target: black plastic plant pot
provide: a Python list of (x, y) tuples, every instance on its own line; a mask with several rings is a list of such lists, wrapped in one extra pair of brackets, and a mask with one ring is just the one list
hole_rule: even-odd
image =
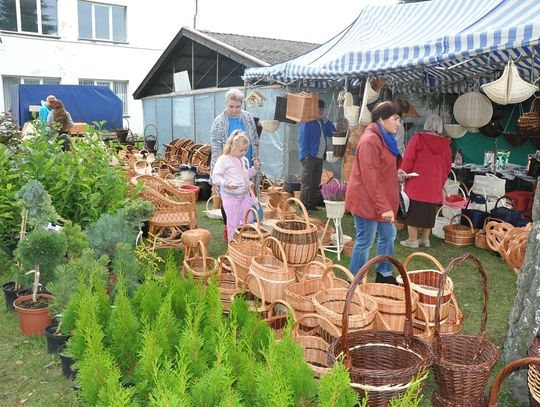
[(63, 376), (69, 380), (74, 380), (76, 376), (76, 372), (73, 368), (74, 360), (71, 356), (67, 354), (62, 352), (62, 349), (58, 354), (60, 359)]
[(57, 325), (53, 324), (46, 327), (45, 332), (47, 347), (47, 352), (53, 354), (59, 353), (65, 346), (66, 343), (69, 338), (69, 335), (55, 334), (57, 329)]
[(15, 282), (8, 282), (4, 284), (3, 283), (2, 288), (4, 293), (6, 305), (6, 308), (10, 310), (14, 311), (13, 301), (17, 298), (17, 291), (15, 288)]

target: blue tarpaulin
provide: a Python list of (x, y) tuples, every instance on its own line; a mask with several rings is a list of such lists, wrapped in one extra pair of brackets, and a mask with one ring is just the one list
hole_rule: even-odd
[(29, 110), (29, 105), (41, 105), (41, 101), (45, 100), (48, 95), (53, 95), (62, 101), (66, 109), (71, 115), (74, 122), (84, 122), (90, 124), (95, 121), (100, 122), (104, 120), (106, 122), (103, 128), (110, 130), (118, 129), (123, 127), (122, 118), (123, 109), (122, 102), (108, 87), (102, 86), (62, 85), (13, 85), (11, 90), (13, 114), (21, 128), (25, 122), (32, 120), (32, 116)]

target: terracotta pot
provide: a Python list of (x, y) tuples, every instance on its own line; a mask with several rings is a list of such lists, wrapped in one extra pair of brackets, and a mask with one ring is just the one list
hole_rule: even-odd
[[(52, 323), (52, 320), (49, 313), (49, 307), (33, 309), (21, 307), (21, 303), (32, 300), (32, 295), (28, 295), (17, 298), (13, 303), (14, 306), (19, 318), (19, 322), (22, 333), (27, 336), (43, 336), (46, 327)], [(48, 294), (38, 294), (38, 298), (40, 298), (52, 300), (52, 296)]]

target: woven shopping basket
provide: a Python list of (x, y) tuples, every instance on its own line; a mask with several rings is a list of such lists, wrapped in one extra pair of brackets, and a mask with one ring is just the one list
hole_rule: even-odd
[[(344, 308), (349, 287), (349, 282), (345, 287), (341, 284), (337, 286), (334, 279), (329, 279), (328, 275), (336, 270), (347, 271), (350, 276), (350, 272), (340, 265), (335, 264), (328, 267), (321, 278), (322, 288), (313, 295), (313, 304), (317, 314), (324, 316), (339, 328), (341, 328), (342, 318)], [(349, 322), (350, 329), (355, 330), (368, 329), (372, 328), (378, 311), (377, 302), (373, 298), (362, 293), (356, 289), (354, 296), (351, 298), (349, 306), (352, 312)]]
[(319, 254), (316, 255), (315, 259), (308, 263), (303, 265), (293, 266), (296, 271), (298, 280), (310, 279), (319, 278), (323, 275), (327, 267), (333, 264), (332, 260), (325, 255), (324, 248), (319, 240)]
[[(233, 260), (237, 268), (237, 273), (240, 280), (244, 281), (247, 275), (252, 259), (261, 253), (262, 242), (264, 239), (259, 229), (257, 229), (250, 225), (245, 225), (240, 228), (240, 230), (237, 237), (236, 235), (229, 243), (227, 253)], [(255, 241), (251, 236), (244, 238), (244, 234), (247, 234), (250, 229), (259, 235), (259, 239)]]
[[(259, 255), (253, 258), (249, 267), (249, 272), (259, 278), (264, 291), (265, 297), (268, 301), (272, 302), (278, 300), (283, 300), (285, 288), (290, 284), (296, 282), (296, 275), (294, 269), (287, 264), (286, 257), (283, 247), (279, 241), (271, 236), (264, 239), (261, 245), (261, 250)], [(268, 249), (271, 244), (277, 246), (284, 261), (280, 260), (273, 255), (271, 250)]]
[(282, 259), (282, 255), (277, 245), (273, 243), (271, 247), (274, 254), (280, 261), (286, 258), (289, 263), (293, 265), (300, 265), (308, 263), (315, 259), (319, 246), (317, 227), (310, 222), (308, 214), (305, 207), (300, 200), (293, 198), (289, 198), (284, 203), (294, 202), (298, 204), (302, 211), (304, 216), (303, 220), (292, 219), (287, 221), (282, 217), (274, 226), (272, 230), (271, 235), (279, 241), (283, 246), (286, 257)]
[[(260, 243), (264, 237), (269, 236), (269, 232), (262, 227), (260, 219), (256, 209), (252, 207), (247, 210), (243, 221), (243, 225), (235, 229), (233, 239), (237, 239), (242, 229), (246, 225), (252, 226), (247, 230), (243, 230), (243, 236), (241, 240), (254, 240)], [(249, 220), (249, 216), (251, 213), (254, 217), (254, 221), (250, 225)]]
[[(385, 407), (391, 399), (405, 393), (413, 380), (423, 371), (431, 365), (433, 357), (430, 345), (413, 335), (411, 290), (408, 277), (400, 262), (395, 258), (387, 256), (377, 256), (366, 263), (356, 275), (348, 291), (342, 318), (342, 336), (331, 344), (328, 355), (330, 364), (336, 363), (341, 354), (345, 354), (345, 364), (349, 370), (349, 375), (353, 386), (362, 397), (369, 392), (368, 407)], [(366, 276), (368, 271), (376, 265), (386, 261), (394, 265), (403, 279), (405, 288), (406, 320), (403, 332), (369, 330), (363, 331), (349, 332), (349, 322), (351, 315), (351, 304), (358, 285)]]
[(203, 281), (204, 283), (208, 283), (208, 280), (211, 276), (216, 274), (218, 270), (218, 263), (216, 259), (206, 255), (207, 251), (203, 242), (199, 240), (198, 244), (200, 248), (200, 253), (202, 254), (186, 259), (185, 258), (183, 262), (182, 275), (190, 274), (195, 278), (193, 279)]
[[(434, 358), (433, 367), (437, 389), (435, 398), (445, 403), (436, 405), (482, 406), (486, 385), (492, 369), (499, 357), (499, 350), (493, 343), (486, 339), (486, 326), (488, 314), (487, 306), (489, 297), (486, 273), (479, 259), (472, 254), (468, 253), (451, 261), (443, 274), (440, 285), (436, 310), (435, 339), (433, 344)], [(439, 335), (440, 325), (439, 311), (441, 306), (442, 293), (446, 283), (447, 276), (456, 268), (466, 262), (472, 262), (480, 274), (483, 282), (483, 308), (479, 336), (461, 335), (447, 335), (443, 336)]]
[[(530, 407), (540, 407), (540, 366), (531, 366), (528, 373), (528, 384), (530, 395)], [(528, 350), (528, 357), (540, 358), (540, 327)]]
[(223, 309), (224, 312), (229, 312), (232, 297), (236, 294), (242, 291), (242, 283), (237, 276), (236, 267), (231, 257), (226, 255), (218, 257), (218, 263), (217, 282)]
[[(419, 298), (419, 303), (423, 305), (426, 312), (427, 312), (430, 325), (433, 326), (435, 322), (435, 310), (440, 282), (445, 269), (438, 260), (429, 254), (422, 252), (413, 252), (404, 261), (403, 266), (407, 273), (410, 280), (412, 290), (418, 294)], [(448, 316), (449, 306), (454, 288), (453, 282), (448, 276), (447, 278), (441, 302), (440, 318), (443, 322)], [(436, 267), (434, 268), (423, 268), (415, 270), (409, 270), (409, 264), (415, 258), (422, 258), (426, 259)]]
[(317, 335), (316, 330), (306, 331), (301, 330), (301, 326), (311, 326), (316, 327), (322, 325), (328, 331), (330, 337), (337, 338), (341, 335), (340, 330), (322, 315), (312, 313), (303, 315), (297, 319), (292, 328), (291, 334), (293, 339), (302, 346), (304, 353), (304, 357), (315, 377), (320, 378), (331, 370), (327, 357), (328, 349), (330, 344), (323, 338)]
[(235, 298), (239, 297), (244, 299), (247, 303), (250, 310), (258, 313), (264, 318), (265, 318), (272, 302), (267, 302), (263, 288), (260, 279), (255, 275), (248, 273), (245, 280), (244, 290), (238, 293), (234, 293), (230, 301), (233, 302)]
[[(475, 236), (476, 232), (471, 222), (470, 218), (463, 214), (459, 214), (452, 217), (449, 224), (443, 227), (444, 235), (444, 241), (449, 244), (458, 247), (470, 245), (474, 244), (475, 240)], [(457, 218), (465, 219), (469, 223), (469, 227), (456, 223), (452, 223), (452, 221)]]
[(437, 237), (441, 239), (444, 239), (444, 232), (443, 228), (449, 224), (451, 220), (443, 216), (441, 216), (441, 213), (443, 209), (442, 205), (438, 210), (436, 214), (434, 226), (432, 230), (432, 233)]
[(282, 338), (284, 330), (290, 318), (292, 318), (293, 323), (296, 319), (295, 312), (291, 305), (282, 300), (278, 300), (271, 303), (268, 309), (266, 317), (264, 320), (269, 326), (273, 330), (276, 341)]
[(515, 370), (525, 366), (529, 366), (529, 375), (532, 368), (540, 368), (540, 358), (534, 357), (526, 357), (510, 362), (499, 371), (492, 385), (491, 390), (489, 397), (487, 407), (498, 407), (497, 398), (500, 389), (505, 378), (509, 375)]

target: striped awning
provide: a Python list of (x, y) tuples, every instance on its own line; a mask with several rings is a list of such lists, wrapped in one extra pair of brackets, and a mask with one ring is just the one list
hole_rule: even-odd
[(310, 52), (287, 62), (267, 67), (246, 69), (244, 77), (250, 83), (261, 81), (289, 83), (306, 81), (331, 82), (347, 79), (352, 80), (367, 77), (383, 76), (395, 90), (403, 92), (433, 91), (444, 92), (462, 92), (498, 78), (502, 72), (509, 58), (513, 59), (522, 77), (532, 82), (540, 77), (540, 0), (434, 0), (410, 4), (371, 6), (366, 7), (352, 24), (331, 40)]

